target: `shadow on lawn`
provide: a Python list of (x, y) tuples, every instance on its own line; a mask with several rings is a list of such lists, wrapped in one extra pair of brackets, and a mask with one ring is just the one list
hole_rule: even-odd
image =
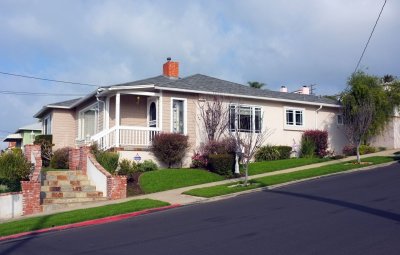
[[(30, 242), (30, 240), (31, 240), (40, 234), (41, 233), (33, 233), (20, 239), (16, 239), (14, 240), (8, 241), (8, 243), (13, 242), (11, 243), (15, 243), (3, 251), (2, 252), (0, 248), (0, 253), (3, 255), (13, 254), (15, 252)], [(38, 222), (33, 226), (32, 230), (38, 230), (43, 228), (45, 224), (51, 216), (52, 215), (48, 215), (40, 218)]]

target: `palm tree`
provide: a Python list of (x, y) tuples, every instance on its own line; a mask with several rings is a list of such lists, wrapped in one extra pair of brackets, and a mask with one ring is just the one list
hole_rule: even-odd
[(247, 82), (249, 86), (253, 88), (260, 89), (264, 86), (265, 86), (265, 83), (261, 83), (256, 81), (251, 81)]

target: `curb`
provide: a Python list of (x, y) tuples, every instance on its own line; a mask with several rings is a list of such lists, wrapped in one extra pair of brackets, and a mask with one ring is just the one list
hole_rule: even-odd
[(149, 214), (155, 212), (164, 211), (170, 209), (176, 208), (182, 206), (179, 204), (174, 204), (172, 205), (149, 209), (123, 214), (96, 219), (64, 225), (54, 227), (31, 231), (16, 234), (0, 237), (0, 242), (19, 238), (23, 237), (34, 236), (38, 234), (50, 232), (61, 231), (63, 230), (76, 228), (95, 225), (109, 223), (119, 221), (130, 218), (136, 217), (142, 215)]

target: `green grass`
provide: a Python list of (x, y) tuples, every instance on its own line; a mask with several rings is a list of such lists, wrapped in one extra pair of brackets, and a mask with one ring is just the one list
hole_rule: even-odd
[(169, 205), (168, 203), (160, 201), (148, 199), (143, 199), (141, 200), (134, 200), (122, 203), (103, 206), (94, 208), (82, 209), (50, 215), (31, 218), (9, 222), (0, 224), (0, 237), (23, 232), (36, 230), (79, 222), (127, 213)]
[(249, 165), (249, 175), (253, 175), (282, 170), (291, 168), (298, 167), (311, 164), (328, 161), (331, 159), (323, 158), (293, 158), (291, 159), (277, 160), (271, 161), (267, 161), (251, 163)]
[[(232, 187), (228, 187), (233, 185), (231, 184), (227, 184), (215, 186), (205, 188), (193, 189), (183, 193), (185, 194), (195, 196), (204, 197), (208, 198), (218, 196), (234, 193), (257, 188), (262, 187), (284, 183), (292, 181), (330, 174), (349, 170), (368, 166), (370, 165), (363, 165), (340, 163), (330, 165), (289, 173), (263, 177), (254, 179), (249, 182), (253, 184), (247, 187), (240, 186)], [(372, 165), (380, 164), (390, 162), (397, 159), (390, 157), (380, 157), (376, 156), (374, 157), (363, 158), (363, 162), (369, 162), (373, 163)]]
[(224, 180), (224, 177), (218, 175), (204, 170), (194, 169), (164, 169), (160, 170), (154, 171), (144, 173), (140, 176), (139, 181), (140, 186), (143, 192), (147, 193), (151, 193), (173, 189), (200, 184)]

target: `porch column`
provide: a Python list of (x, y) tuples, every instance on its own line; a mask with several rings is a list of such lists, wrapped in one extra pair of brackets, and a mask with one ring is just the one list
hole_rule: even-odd
[(115, 109), (115, 117), (116, 135), (115, 134), (116, 141), (116, 147), (119, 147), (120, 143), (120, 128), (119, 130), (120, 124), (120, 93), (117, 93), (116, 96), (116, 101), (115, 99), (116, 104)]

